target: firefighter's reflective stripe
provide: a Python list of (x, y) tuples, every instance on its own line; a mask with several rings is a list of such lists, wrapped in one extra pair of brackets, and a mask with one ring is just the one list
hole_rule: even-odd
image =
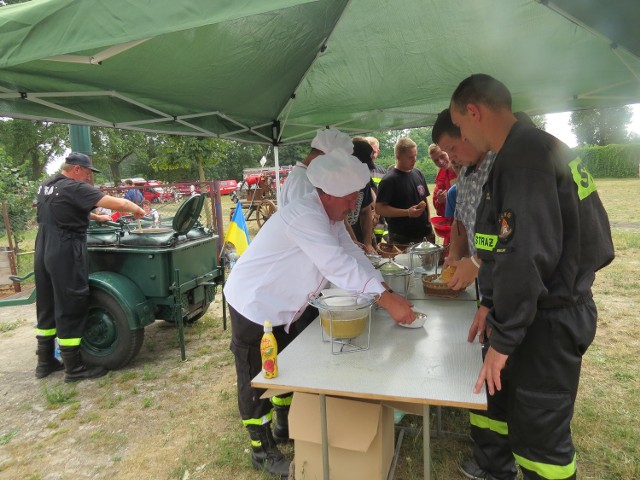
[(373, 182), (378, 186), (382, 179), (382, 177), (372, 177)]
[(586, 168), (579, 156), (569, 163), (569, 165), (573, 179), (577, 186), (578, 192), (578, 196), (581, 201), (588, 197), (591, 194), (596, 191), (596, 186), (592, 176)]
[(562, 466), (532, 461), (521, 456), (514, 454), (515, 459), (520, 466), (526, 469), (536, 473), (544, 479), (555, 480), (570, 478), (575, 474), (577, 469), (576, 462), (576, 457), (575, 453), (571, 462), (567, 465)]
[(260, 418), (254, 418), (250, 419), (242, 420), (243, 426), (256, 425), (260, 426), (270, 422), (272, 421), (272, 411), (269, 411), (267, 414)]
[(502, 435), (508, 435), (508, 426), (506, 422), (499, 421), (485, 416), (470, 412), (469, 414), (470, 418), (470, 424), (479, 428), (487, 429)]
[(498, 239), (497, 235), (484, 234), (480, 233), (475, 233), (474, 244), (477, 250), (493, 251), (497, 244)]
[(72, 347), (79, 346), (81, 342), (81, 338), (67, 338), (69, 339), (58, 338), (59, 345), (61, 346), (68, 347)]
[(57, 332), (56, 328), (48, 329), (40, 329), (36, 328), (36, 336), (44, 337), (48, 337), (55, 336)]
[(275, 396), (271, 397), (271, 402), (273, 405), (283, 407), (290, 406), (292, 402), (292, 395), (289, 395), (285, 397), (281, 397)]

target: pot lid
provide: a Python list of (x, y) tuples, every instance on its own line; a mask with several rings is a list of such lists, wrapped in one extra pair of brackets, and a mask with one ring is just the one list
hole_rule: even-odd
[(309, 296), (308, 301), (311, 305), (324, 310), (335, 311), (354, 311), (369, 307), (374, 303), (374, 297), (366, 293), (331, 296)]
[(406, 275), (412, 272), (409, 268), (398, 263), (392, 260), (386, 262), (379, 267), (380, 272), (383, 276), (387, 275), (391, 276), (402, 275)]
[(426, 241), (424, 241), (413, 246), (411, 250), (412, 252), (421, 253), (428, 253), (436, 251), (441, 249), (441, 247), (430, 242), (425, 240)]
[(129, 231), (130, 234), (165, 234), (171, 232), (173, 232), (173, 229), (169, 228), (143, 228), (141, 229), (137, 228)]
[(187, 199), (178, 209), (173, 219), (172, 226), (178, 235), (185, 235), (195, 224), (198, 219), (204, 204), (205, 197), (202, 195), (196, 195)]

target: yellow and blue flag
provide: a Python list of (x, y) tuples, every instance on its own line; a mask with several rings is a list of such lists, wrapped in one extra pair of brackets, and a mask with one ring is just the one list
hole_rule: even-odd
[(236, 206), (227, 231), (225, 237), (225, 243), (232, 243), (235, 247), (237, 255), (240, 255), (244, 252), (250, 243), (250, 239), (247, 225), (243, 213), (241, 202), (237, 202)]

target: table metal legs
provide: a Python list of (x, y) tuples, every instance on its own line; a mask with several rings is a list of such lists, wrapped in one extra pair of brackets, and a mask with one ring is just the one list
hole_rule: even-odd
[(329, 473), (329, 459), (328, 444), (327, 423), (326, 400), (326, 395), (323, 394), (319, 394), (320, 409), (321, 431), (322, 454), (323, 462), (323, 480), (330, 480)]
[(423, 408), (423, 447), (424, 469), (424, 480), (431, 480), (430, 469), (431, 462), (430, 449), (430, 421), (429, 405), (425, 404)]

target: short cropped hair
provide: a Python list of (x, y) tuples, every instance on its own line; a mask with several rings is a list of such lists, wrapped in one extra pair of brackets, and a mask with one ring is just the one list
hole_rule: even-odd
[(495, 111), (506, 108), (511, 110), (512, 98), (508, 89), (503, 83), (487, 74), (475, 74), (468, 77), (460, 83), (453, 93), (451, 100), (451, 106), (461, 113), (465, 113), (467, 104), (483, 104)]
[(367, 136), (369, 137), (365, 137), (365, 140), (368, 141), (371, 146), (379, 148), (379, 143), (378, 139), (372, 136)]
[[(447, 108), (439, 113), (435, 122), (432, 128), (432, 141), (436, 144), (438, 144), (443, 135), (447, 134), (451, 137), (456, 139), (461, 137), (461, 130), (453, 122), (451, 118), (450, 109)], [(431, 146), (429, 152), (431, 155)]]
[(408, 137), (402, 137), (397, 140), (394, 149), (396, 155), (403, 153), (408, 150), (413, 148), (417, 148), (416, 143)]

